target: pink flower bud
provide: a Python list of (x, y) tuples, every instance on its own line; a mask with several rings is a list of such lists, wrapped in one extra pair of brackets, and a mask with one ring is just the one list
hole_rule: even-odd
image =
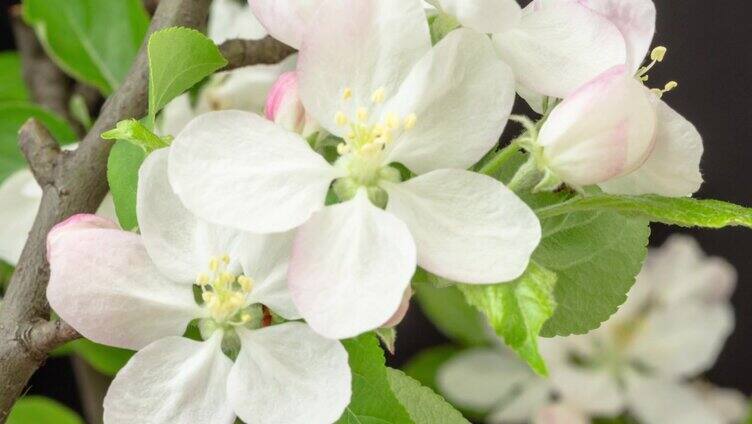
[(298, 87), (298, 77), (296, 72), (293, 71), (282, 74), (272, 87), (267, 98), (265, 113), (266, 117), (270, 120), (290, 131), (298, 133), (305, 137), (307, 137), (320, 130), (319, 125), (312, 120), (307, 114), (299, 96)]

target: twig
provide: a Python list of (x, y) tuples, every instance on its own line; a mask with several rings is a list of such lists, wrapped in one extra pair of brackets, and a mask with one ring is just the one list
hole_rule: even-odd
[[(121, 119), (142, 117), (147, 112), (148, 62), (143, 44), (136, 61), (121, 87), (106, 102), (99, 117), (76, 151), (51, 154), (30, 155), (30, 160), (39, 157), (54, 164), (50, 173), (48, 165), (32, 164), (39, 175), (52, 175), (51, 181), (44, 180), (43, 195), (39, 210), (0, 310), (0, 424), (4, 423), (11, 408), (32, 375), (42, 363), (51, 349), (74, 336), (65, 324), (48, 322), (50, 312), (45, 293), (49, 275), (49, 265), (46, 260), (46, 235), (55, 224), (77, 213), (92, 213), (98, 208), (108, 190), (106, 179), (106, 163), (112, 144), (99, 138), (102, 132), (111, 128)], [(150, 27), (150, 32), (170, 26), (184, 26), (204, 29), (211, 0), (161, 0)], [(39, 141), (39, 149), (28, 147), (35, 152), (39, 150), (49, 152), (48, 141)], [(27, 124), (23, 130), (34, 132), (35, 124)], [(38, 141), (32, 141), (30, 145), (36, 145)]]
[(242, 67), (261, 64), (276, 64), (297, 51), (271, 37), (268, 36), (260, 40), (249, 40), (237, 39), (227, 40), (219, 46), (221, 52), (228, 61), (228, 65), (221, 70), (230, 70)]
[(19, 133), (19, 146), (21, 150), (26, 158), (32, 172), (39, 185), (43, 186), (54, 183), (55, 177), (54, 172), (60, 158), (61, 158), (59, 145), (46, 128), (34, 119), (30, 119), (21, 129)]

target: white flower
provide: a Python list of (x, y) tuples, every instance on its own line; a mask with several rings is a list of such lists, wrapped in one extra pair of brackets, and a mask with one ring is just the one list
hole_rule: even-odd
[[(0, 259), (11, 265), (16, 266), (34, 222), (42, 197), (42, 190), (34, 178), (30, 170), (26, 168), (12, 174), (0, 183), (0, 212)], [(116, 215), (112, 197), (108, 194), (97, 212), (101, 216), (114, 219)], [(75, 148), (75, 144), (70, 147)]]
[(544, 340), (541, 347), (550, 366), (551, 380), (566, 401), (593, 415), (614, 415), (627, 408), (643, 422), (653, 424), (673, 422), (706, 424), (724, 422), (717, 412), (701, 399), (697, 392), (687, 385), (686, 381), (711, 367), (733, 327), (733, 311), (728, 299), (734, 278), (733, 268), (718, 258), (705, 258), (692, 238), (675, 236), (663, 248), (650, 254), (650, 258), (630, 294), (629, 299), (616, 315), (599, 329), (586, 335)]
[(207, 30), (208, 35), (215, 43), (220, 44), (229, 39), (248, 39), (255, 40), (263, 38), (268, 34), (261, 24), (255, 17), (250, 7), (237, 0), (213, 0), (211, 5)]
[[(478, 161), (498, 140), (511, 109), (514, 96), (509, 68), (496, 59), (488, 38), (470, 30), (455, 31), (432, 49), (425, 14), (419, 0), (368, 0), (355, 3), (337, 0), (321, 4), (301, 45), (298, 72), (300, 94), (307, 112), (327, 131), (346, 140), (337, 148), (340, 156), (334, 167), (313, 151), (302, 138), (252, 114), (232, 111), (208, 114), (195, 119), (174, 141), (170, 162), (170, 178), (183, 203), (203, 219), (249, 231), (267, 233), (297, 228), (288, 282), (296, 304), (309, 325), (327, 337), (346, 338), (381, 326), (397, 309), (417, 264), (438, 276), (470, 283), (493, 283), (512, 280), (523, 272), (540, 237), (540, 225), (531, 210), (503, 185), (492, 178), (463, 170)], [(332, 182), (342, 203), (324, 208), (325, 198)], [(400, 163), (419, 176), (404, 182), (394, 163)]]
[(298, 84), (298, 77), (296, 71), (291, 71), (282, 74), (274, 84), (270, 90), (268, 95), (264, 112), (266, 117), (288, 131), (295, 132), (306, 138), (322, 130), (320, 127), (306, 112), (299, 95)]
[[(290, 246), (290, 234), (259, 236), (226, 229), (202, 222), (184, 209), (170, 187), (167, 176), (168, 150), (159, 150), (148, 156), (141, 169), (137, 206), (141, 235), (122, 231), (109, 221), (89, 215), (78, 215), (52, 229), (47, 239), (51, 274), (47, 294), (52, 308), (85, 337), (103, 344), (139, 351), (115, 378), (104, 401), (104, 418), (106, 423), (233, 423), (237, 415), (246, 423), (327, 423), (336, 420), (350, 400), (350, 375), (345, 348), (340, 344), (317, 335), (301, 322), (276, 323), (273, 313), (290, 320), (299, 318), (284, 283)], [(198, 319), (203, 342), (181, 337), (193, 319)], [(199, 305), (194, 298), (194, 288), (200, 292), (203, 302)]]

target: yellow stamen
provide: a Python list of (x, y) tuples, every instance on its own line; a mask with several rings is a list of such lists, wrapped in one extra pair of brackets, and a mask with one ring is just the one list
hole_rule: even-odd
[(348, 119), (346, 115), (341, 111), (338, 111), (335, 116), (335, 120), (338, 126), (344, 126), (348, 124)]
[(246, 294), (251, 292), (253, 287), (253, 280), (245, 275), (242, 275), (237, 278), (237, 281), (244, 293), (246, 293)]
[(664, 59), (667, 52), (667, 48), (663, 46), (658, 46), (653, 49), (650, 56), (652, 60), (658, 62), (662, 62)]
[(212, 257), (210, 260), (209, 264), (209, 268), (212, 272), (216, 272), (219, 268), (219, 258), (215, 257)]
[(345, 87), (342, 94), (342, 100), (344, 100), (346, 101), (351, 99), (353, 94), (352, 91), (352, 89), (348, 87)]
[(347, 144), (343, 143), (341, 143), (337, 145), (337, 153), (340, 155), (344, 155), (350, 153), (351, 149), (350, 148)]
[(391, 112), (389, 112), (386, 117), (386, 126), (391, 130), (395, 130), (399, 128), (400, 124), (400, 122), (398, 117), (395, 113)]
[(208, 275), (203, 273), (199, 274), (196, 280), (196, 284), (200, 286), (206, 286), (209, 282), (210, 280)]
[(368, 111), (367, 109), (363, 107), (359, 107), (356, 112), (356, 115), (359, 121), (363, 122), (367, 120), (368, 118)]
[(415, 127), (415, 126), (417, 122), (417, 114), (413, 113), (409, 115), (404, 119), (404, 126), (405, 130), (410, 130)]
[(673, 90), (678, 87), (678, 83), (675, 81), (669, 81), (665, 86), (663, 91), (666, 92)]
[(385, 98), (385, 88), (381, 87), (380, 87), (372, 93), (371, 100), (374, 104), (380, 104), (384, 102)]

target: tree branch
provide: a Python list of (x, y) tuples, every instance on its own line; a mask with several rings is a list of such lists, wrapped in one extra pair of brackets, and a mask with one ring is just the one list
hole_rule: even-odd
[(34, 119), (29, 119), (22, 127), (19, 133), (19, 147), (26, 158), (32, 172), (39, 185), (43, 186), (54, 183), (54, 172), (57, 165), (61, 150), (57, 142), (43, 125)]
[[(100, 139), (101, 132), (113, 128), (118, 121), (129, 118), (139, 118), (147, 113), (148, 60), (144, 43), (132, 68), (121, 87), (106, 102), (99, 117), (76, 151), (56, 153), (45, 135), (35, 130), (32, 123), (24, 127), (29, 134), (38, 133), (26, 141), (21, 141), (30, 160), (40, 162), (31, 164), (38, 178), (43, 177), (43, 195), (39, 210), (0, 310), (0, 424), (4, 423), (11, 408), (32, 375), (42, 363), (51, 349), (74, 336), (72, 329), (62, 322), (48, 322), (50, 313), (45, 294), (49, 275), (49, 265), (46, 260), (46, 235), (54, 225), (75, 214), (95, 212), (108, 191), (106, 180), (106, 162), (113, 143)], [(171, 26), (183, 26), (204, 29), (211, 0), (161, 0), (151, 23), (150, 32)]]
[(235, 39), (226, 41), (219, 46), (220, 51), (228, 61), (228, 65), (222, 71), (230, 70), (242, 67), (261, 64), (276, 64), (297, 51), (296, 50), (267, 35), (264, 39), (258, 40), (249, 40)]

